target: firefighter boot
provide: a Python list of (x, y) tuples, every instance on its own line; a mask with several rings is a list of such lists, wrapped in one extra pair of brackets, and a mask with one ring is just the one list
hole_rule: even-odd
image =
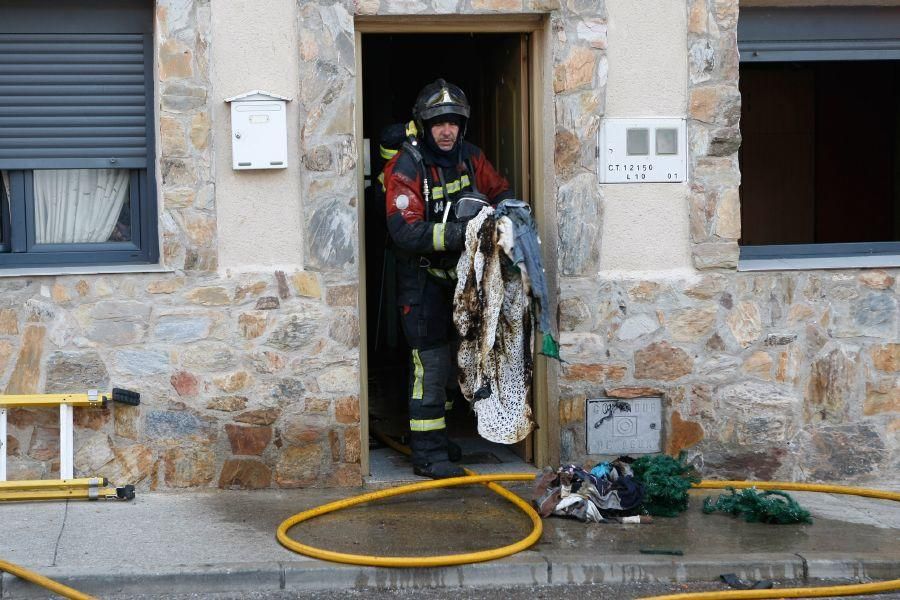
[(462, 450), (460, 446), (456, 443), (449, 439), (447, 441), (447, 452), (448, 458), (450, 462), (459, 462), (462, 458)]
[(434, 479), (440, 479), (465, 476), (466, 474), (462, 468), (447, 461), (440, 461), (422, 466), (414, 466), (414, 474)]

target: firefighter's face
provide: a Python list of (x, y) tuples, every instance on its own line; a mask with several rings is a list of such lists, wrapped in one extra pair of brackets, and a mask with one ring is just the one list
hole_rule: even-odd
[(450, 151), (456, 142), (459, 132), (459, 125), (451, 122), (439, 122), (431, 125), (431, 134), (435, 142), (440, 149), (444, 151)]

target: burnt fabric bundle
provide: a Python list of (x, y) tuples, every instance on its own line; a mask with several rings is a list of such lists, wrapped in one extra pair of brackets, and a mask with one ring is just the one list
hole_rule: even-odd
[(528, 398), (533, 366), (533, 302), (538, 307), (543, 338), (541, 353), (559, 359), (558, 344), (551, 334), (546, 282), (540, 254), (540, 243), (529, 207), (525, 202), (509, 199), (500, 203), (497, 208), (486, 207), (467, 223), (464, 248), (456, 267), (458, 279), (454, 295), (453, 321), (460, 340), (457, 355), (459, 387), (476, 412), (479, 435), (495, 443), (512, 444), (523, 440), (535, 427)]
[(746, 522), (758, 522), (772, 524), (812, 523), (810, 513), (799, 505), (790, 495), (785, 492), (776, 490), (759, 492), (754, 488), (745, 489), (738, 492), (733, 488), (726, 488), (732, 495), (720, 495), (714, 501), (712, 497), (705, 498), (703, 512), (707, 514), (717, 511), (726, 512), (736, 516), (743, 516)]
[(512, 444), (523, 440), (534, 428), (528, 393), (533, 365), (531, 352), (532, 342), (532, 319), (531, 304), (526, 292), (521, 275), (503, 256), (503, 250), (498, 242), (497, 221), (493, 218), (494, 208), (486, 207), (467, 224), (465, 247), (456, 268), (458, 279), (454, 297), (453, 320), (460, 339), (457, 355), (458, 377), (461, 391), (472, 405), (477, 417), (479, 436), (496, 443)]
[(584, 522), (601, 522), (612, 517), (634, 514), (639, 510), (643, 499), (643, 489), (640, 483), (635, 480), (630, 466), (626, 462), (614, 461), (603, 475), (598, 477), (574, 465), (563, 466), (554, 471), (549, 467), (545, 468), (536, 485), (532, 499), (542, 517), (553, 515), (573, 517)]
[(643, 484), (645, 492), (644, 508), (650, 515), (657, 516), (673, 517), (687, 509), (688, 501), (688, 491), (693, 483), (699, 482), (700, 478), (692, 466), (685, 465), (683, 454), (677, 459), (664, 455), (643, 456), (632, 463), (635, 478)]

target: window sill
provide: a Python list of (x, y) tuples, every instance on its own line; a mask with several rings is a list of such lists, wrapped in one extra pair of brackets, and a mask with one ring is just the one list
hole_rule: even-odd
[(165, 273), (176, 272), (173, 268), (155, 264), (122, 264), (124, 265), (86, 266), (28, 267), (0, 269), (0, 278), (5, 278), (31, 276), (82, 275), (125, 274), (150, 273)]
[(738, 263), (738, 271), (746, 272), (751, 271), (769, 271), (835, 269), (864, 268), (885, 268), (900, 267), (900, 253), (891, 255), (876, 255), (800, 257), (766, 258), (741, 258)]

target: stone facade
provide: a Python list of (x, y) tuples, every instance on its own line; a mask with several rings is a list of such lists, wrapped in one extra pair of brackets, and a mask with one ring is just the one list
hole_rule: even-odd
[[(358, 320), (353, 308), (345, 305), (346, 286), (329, 286), (319, 274), (303, 270), (289, 276), (279, 271), (270, 276), (228, 279), (190, 274), (36, 278), (0, 281), (6, 316), (0, 348), (0, 363), (6, 376), (6, 393), (52, 393), (121, 386), (142, 392), (141, 406), (112, 405), (106, 410), (76, 409), (76, 471), (157, 487), (219, 486), (229, 488), (359, 483)], [(58, 469), (58, 424), (56, 411), (15, 409), (9, 412), (10, 479), (48, 478)]]
[[(687, 0), (686, 52), (689, 65), (690, 184), (686, 188), (695, 275), (605, 280), (598, 277), (604, 199), (598, 181), (594, 141), (606, 104), (607, 18), (602, 0), (354, 0), (297, 2), (297, 51), (301, 60), (295, 107), (301, 114), (299, 202), (302, 206), (304, 263), (291, 270), (231, 275), (219, 272), (216, 204), (232, 200), (216, 196), (213, 152), (228, 152), (227, 141), (212, 138), (210, 120), (214, 99), (210, 65), (211, 9), (208, 0), (158, 0), (157, 18), (160, 223), (163, 263), (172, 273), (8, 278), (0, 280), (0, 383), (7, 393), (57, 392), (115, 385), (141, 391), (141, 407), (113, 406), (104, 411), (76, 410), (76, 471), (153, 489), (216, 486), (228, 489), (360, 484), (360, 457), (357, 175), (354, 15), (541, 13), (548, 17), (552, 72), (546, 75), (552, 98), (553, 161), (556, 235), (558, 279), (551, 283), (557, 297), (563, 357), (549, 401), (559, 420), (559, 457), (566, 462), (591, 462), (599, 458), (585, 455), (585, 399), (607, 395), (623, 398), (660, 394), (664, 399), (666, 452), (684, 451), (711, 476), (837, 480), (875, 479), (897, 471), (900, 458), (900, 347), (897, 270), (820, 271), (749, 274), (736, 272), (740, 226), (737, 151), (740, 142), (736, 0)], [(12, 410), (9, 415), (9, 478), (49, 478), (58, 473), (58, 423), (52, 411)]]
[[(767, 479), (872, 480), (897, 471), (900, 382), (897, 360), (899, 319), (897, 274), (878, 271), (747, 274), (703, 273), (689, 279), (603, 282), (600, 286), (584, 280), (563, 280), (560, 303), (563, 356), (571, 363), (563, 366), (560, 383), (561, 448), (563, 461), (590, 462), (598, 457), (585, 456), (584, 402), (588, 398), (658, 395), (664, 397), (666, 451), (675, 454), (685, 449), (707, 476)], [(593, 306), (583, 299), (592, 297), (603, 299)]]
[(737, 39), (738, 0), (689, 0), (688, 38), (689, 90), (688, 104), (690, 160), (690, 233), (694, 265), (698, 269), (733, 269), (737, 266), (740, 222), (738, 150), (741, 139), (739, 127), (740, 113), (740, 94), (738, 88), (739, 61)]
[[(76, 474), (104, 475), (117, 482), (138, 484), (138, 489), (210, 486), (241, 488), (353, 485), (361, 483), (358, 395), (359, 323), (357, 310), (355, 145), (352, 136), (353, 47), (351, 14), (344, 5), (300, 3), (303, 96), (298, 100), (305, 115), (302, 195), (308, 230), (299, 234), (307, 243), (309, 262), (292, 270), (230, 276), (217, 272), (217, 240), (215, 179), (210, 118), (214, 101), (211, 64), (211, 7), (208, 0), (158, 0), (156, 8), (158, 123), (158, 170), (162, 264), (172, 273), (11, 278), (0, 280), (0, 368), (4, 393), (46, 393), (118, 386), (141, 391), (141, 407), (115, 405), (104, 411), (76, 410)], [(58, 478), (58, 420), (54, 411), (12, 410), (9, 415), (9, 479)], [(321, 35), (326, 25), (334, 35)]]
[[(594, 463), (599, 457), (586, 456), (585, 399), (597, 397), (663, 396), (664, 402), (664, 449), (672, 455), (683, 451), (709, 477), (838, 481), (895, 479), (900, 457), (900, 379), (894, 359), (900, 339), (897, 270), (812, 271), (757, 274), (736, 272), (740, 221), (738, 149), (740, 145), (737, 34), (738, 0), (688, 0), (688, 86), (690, 239), (696, 276), (670, 279), (597, 281), (573, 277), (563, 268), (560, 283), (560, 315), (564, 357), (572, 362), (561, 371), (559, 411), (562, 462)], [(561, 247), (571, 244), (561, 228)]]

